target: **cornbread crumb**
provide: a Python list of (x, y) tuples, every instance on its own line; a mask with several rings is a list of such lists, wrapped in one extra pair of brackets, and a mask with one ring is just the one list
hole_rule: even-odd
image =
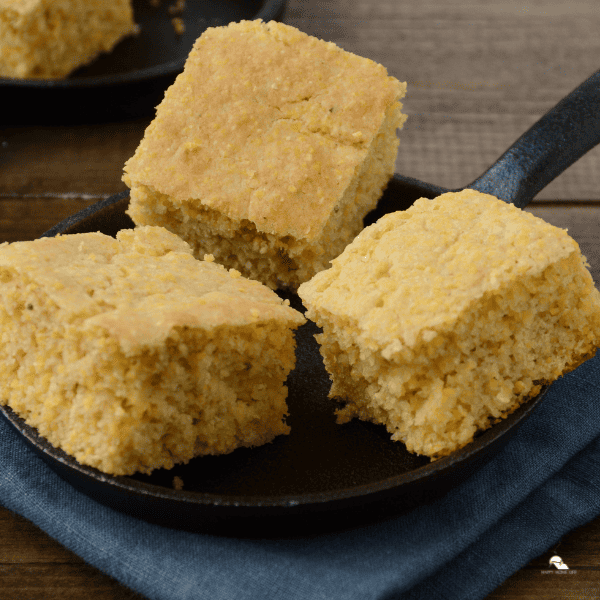
[(287, 413), (285, 381), (295, 362), (293, 330), (306, 320), (300, 313), (284, 305), (276, 294), (258, 282), (232, 277), (221, 264), (195, 260), (187, 243), (161, 227), (146, 227), (118, 232), (116, 239), (95, 232), (0, 245), (0, 330), (2, 338), (0, 349), (0, 403), (7, 404), (48, 440), (83, 463), (112, 474), (150, 473), (154, 469), (187, 462), (195, 456), (228, 453), (241, 446), (258, 446), (290, 431), (284, 420)]
[(400, 109), (407, 85), (390, 76), (382, 65), (339, 49), (334, 43), (321, 41), (287, 25), (274, 22), (244, 21), (206, 30), (196, 42), (177, 81), (168, 90), (133, 157), (125, 163), (123, 180), (132, 190), (128, 212), (137, 225), (162, 225), (190, 243), (197, 258), (212, 252), (216, 261), (272, 288), (296, 288), (330, 263), (363, 227), (363, 217), (375, 206), (394, 170), (399, 141), (396, 132), (406, 120)]
[(185, 32), (185, 25), (184, 20), (178, 17), (176, 17), (171, 19), (171, 22), (173, 26), (174, 30), (176, 34), (181, 35)]
[(123, 37), (137, 33), (138, 29), (133, 20), (133, 13), (130, 0), (1, 0), (0, 5), (0, 77), (62, 79), (77, 68), (92, 61), (99, 53), (111, 51)]
[(176, 476), (173, 479), (172, 485), (175, 490), (180, 491), (183, 489), (184, 485), (183, 481), (180, 477)]
[(340, 424), (355, 417), (385, 425), (394, 440), (405, 442), (409, 451), (439, 459), (468, 444), (475, 434), (515, 410), (525, 399), (538, 393), (542, 384), (551, 382), (593, 356), (600, 342), (600, 297), (577, 243), (565, 232), (492, 196), (469, 190), (442, 195), (433, 200), (420, 199), (407, 211), (388, 214), (362, 232), (333, 263), (332, 267), (301, 286), (298, 292), (308, 309), (306, 315), (324, 329), (317, 337), (327, 370), (333, 381), (330, 395), (347, 403), (337, 414)]
[(176, 0), (176, 2), (168, 7), (168, 12), (173, 15), (177, 14), (181, 14), (184, 11), (185, 7), (185, 0)]

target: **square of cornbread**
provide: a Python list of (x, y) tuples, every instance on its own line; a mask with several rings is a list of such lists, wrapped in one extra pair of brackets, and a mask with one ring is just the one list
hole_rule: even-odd
[(95, 232), (0, 245), (0, 403), (7, 404), (54, 445), (74, 456), (80, 462), (110, 474), (123, 475), (170, 467), (199, 455), (228, 453), (241, 446), (252, 447), (270, 442), (275, 436), (288, 433), (285, 381), (296, 360), (293, 330), (305, 321), (304, 317), (281, 300), (271, 289), (211, 261), (194, 259), (187, 243), (161, 227), (147, 227), (119, 232), (117, 239)]
[(137, 32), (130, 0), (0, 0), (0, 77), (63, 79), (78, 67), (88, 63), (101, 53), (110, 51), (124, 37)]
[(373, 208), (394, 171), (399, 141), (395, 131), (404, 123), (400, 100), (407, 86), (390, 76), (383, 66), (301, 32), (292, 27), (275, 22), (245, 21), (206, 30), (193, 46), (183, 72), (167, 92), (133, 157), (125, 163), (123, 180), (131, 189), (130, 216), (137, 225), (161, 225), (188, 241), (198, 257), (211, 252), (217, 261), (271, 287), (295, 289), (329, 264), (363, 227), (363, 216)]
[(404, 442), (409, 451), (438, 459), (468, 444), (478, 432), (515, 410), (528, 397), (538, 394), (543, 383), (551, 382), (593, 356), (600, 341), (600, 297), (577, 243), (564, 231), (492, 196), (469, 190), (444, 194), (432, 200), (420, 199), (407, 211), (388, 214), (362, 232), (331, 266), (298, 289), (309, 317), (324, 329), (318, 337), (325, 364), (333, 382), (330, 395), (347, 403), (338, 412), (339, 423), (357, 418), (385, 425), (393, 440)]

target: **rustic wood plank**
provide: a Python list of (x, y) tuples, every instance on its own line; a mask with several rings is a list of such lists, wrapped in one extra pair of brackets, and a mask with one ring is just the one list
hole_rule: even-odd
[(527, 570), (519, 571), (488, 596), (485, 600), (597, 600), (600, 596), (600, 579), (595, 571), (588, 571), (578, 570), (574, 572), (544, 570), (532, 572)]
[[(563, 14), (551, 1), (535, 3), (537, 8), (519, 12), (516, 5), (500, 11), (493, 2), (468, 3), (432, 1), (378, 2), (336, 0), (322, 3), (291, 2), (286, 21), (306, 31), (333, 41), (348, 50), (383, 63), (391, 73), (409, 84), (405, 107), (409, 118), (401, 134), (402, 141), (396, 167), (397, 171), (422, 180), (452, 188), (467, 185), (501, 155), (534, 121), (597, 68), (596, 57), (600, 45), (587, 3), (577, 3), (573, 13)], [(3, 167), (0, 171), (0, 193), (17, 190), (26, 193), (48, 192), (115, 193), (125, 188), (120, 180), (124, 162), (133, 154), (149, 120), (64, 127), (10, 128), (0, 132)], [(554, 182), (538, 196), (543, 199), (600, 198), (600, 148), (596, 148)]]
[(47, 230), (67, 217), (74, 214), (93, 203), (108, 196), (108, 194), (80, 197), (75, 194), (73, 196), (61, 197), (48, 196), (44, 197), (35, 196), (31, 197), (26, 196), (13, 197), (0, 197), (0, 243), (5, 242), (24, 241), (38, 238)]
[[(481, 174), (523, 133), (561, 98), (599, 68), (597, 59), (600, 39), (594, 32), (600, 22), (596, 6), (588, 2), (568, 3), (569, 11), (553, 0), (539, 0), (533, 3), (447, 0), (407, 1), (331, 0), (319, 3), (291, 2), (286, 21), (309, 33), (335, 42), (347, 50), (384, 64), (391, 74), (408, 84), (404, 110), (409, 116), (401, 135), (401, 144), (396, 167), (397, 172), (428, 182), (451, 188), (465, 186)], [(600, 199), (600, 149), (596, 148), (540, 193), (540, 199)]]
[(107, 123), (96, 125), (76, 125), (69, 127), (52, 126), (4, 128), (0, 133), (0, 198), (16, 194), (32, 196), (47, 194), (76, 194), (83, 195), (114, 194), (126, 189), (121, 180), (124, 162), (133, 155), (149, 122), (145, 119), (131, 122)]
[(72, 562), (74, 555), (27, 520), (0, 506), (0, 538), (2, 542), (0, 546), (0, 565), (22, 565), (49, 562), (53, 563)]
[(582, 253), (587, 259), (590, 266), (590, 271), (597, 286), (600, 290), (600, 238), (598, 234), (600, 227), (600, 205), (596, 204), (582, 205), (569, 205), (549, 203), (545, 205), (531, 204), (525, 210), (555, 226), (568, 230), (569, 234), (578, 242)]
[[(600, 517), (591, 522), (567, 534), (555, 546), (532, 561), (523, 569), (514, 574), (490, 595), (485, 600), (564, 600), (570, 598), (574, 600), (600, 599)], [(550, 558), (557, 554), (569, 568), (568, 573), (561, 573), (549, 564)]]
[[(87, 591), (93, 588), (94, 600), (140, 600), (144, 598), (84, 562), (25, 519), (0, 506), (0, 539), (11, 542), (0, 548), (0, 587), (2, 600), (33, 600), (55, 598), (81, 600), (88, 598)], [(568, 534), (555, 547), (529, 563), (526, 568), (513, 575), (490, 595), (486, 600), (565, 600), (569, 598), (587, 600), (585, 595), (600, 589), (600, 517), (591, 523)], [(572, 571), (566, 574), (555, 573), (555, 569), (548, 564), (550, 557), (559, 554)], [(600, 597), (600, 593), (588, 597), (594, 599)], [(24, 589), (23, 581), (29, 582)]]
[[(410, 116), (400, 134), (400, 146), (396, 163), (396, 172), (430, 183), (453, 189), (467, 186), (486, 171), (538, 118), (525, 115), (481, 115), (481, 119), (468, 115), (418, 115), (411, 121), (410, 110), (406, 110)], [(540, 200), (576, 200), (600, 198), (600, 146), (594, 148), (541, 191), (536, 198)], [(405, 105), (410, 106), (408, 98)]]
[(81, 559), (24, 518), (4, 508), (0, 507), (0, 586), (0, 599), (5, 600), (48, 600), (54, 598), (65, 600), (86, 600), (90, 598), (97, 600), (144, 600), (143, 596), (130, 590), (112, 578), (86, 563)]
[(59, 598), (63, 600), (85, 600), (93, 598), (95, 600), (144, 600), (144, 597), (130, 590), (113, 579), (84, 563), (75, 561), (71, 563), (60, 563), (41, 565), (31, 565), (23, 566), (17, 569), (0, 565), (0, 580), (2, 584), (2, 600), (47, 600), (51, 598)]

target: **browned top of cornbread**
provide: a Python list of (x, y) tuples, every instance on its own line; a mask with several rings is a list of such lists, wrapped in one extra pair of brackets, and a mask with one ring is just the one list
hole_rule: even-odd
[[(73, 6), (73, 0), (0, 0), (0, 9), (9, 9), (18, 13), (24, 14), (30, 12), (35, 8), (44, 6), (55, 7), (62, 5), (66, 7), (69, 5)], [(103, 0), (86, 0), (78, 2), (84, 7), (94, 6), (98, 6), (102, 4), (109, 5), (111, 1)]]
[(331, 212), (367, 154), (368, 148), (384, 119), (386, 110), (404, 95), (406, 86), (387, 74), (384, 67), (370, 60), (344, 51), (332, 43), (319, 40), (289, 26), (274, 22), (245, 21), (225, 27), (210, 28), (197, 40), (187, 60), (184, 71), (169, 89), (134, 156), (126, 164), (124, 181), (131, 187), (137, 184), (147, 185), (179, 202), (193, 199), (226, 215), (236, 222), (247, 219), (255, 223), (258, 231), (307, 239), (317, 238)]
[(72, 9), (79, 9), (88, 11), (93, 9), (100, 10), (103, 6), (108, 7), (112, 4), (112, 0), (81, 0), (77, 3), (72, 0), (0, 0), (0, 10), (8, 9), (14, 13), (21, 15), (26, 15), (35, 11), (40, 11), (46, 9), (51, 9), (56, 10), (61, 9), (65, 10)]
[(8, 8), (17, 12), (22, 12), (24, 13), (30, 11), (34, 7), (42, 3), (42, 0), (0, 0), (0, 9)]
[[(352, 320), (357, 326), (362, 337), (394, 353), (404, 346), (414, 347), (419, 340), (430, 341), (436, 334), (486, 292), (501, 288), (523, 275), (539, 273), (549, 265), (579, 250), (579, 246), (566, 232), (493, 196), (469, 190), (456, 193), (446, 193), (432, 200), (421, 198), (407, 210), (388, 214), (362, 231), (340, 256), (333, 260), (331, 268), (321, 272), (299, 288), (299, 296), (311, 307)], [(503, 326), (492, 322), (489, 327)]]
[(275, 293), (259, 282), (246, 279), (233, 269), (229, 271), (208, 259), (196, 261), (188, 244), (175, 235), (160, 227), (144, 227), (118, 232), (117, 239), (98, 233), (77, 234), (0, 245), (0, 282), (7, 272), (6, 268), (17, 272), (37, 287), (42, 288), (57, 306), (60, 313), (57, 317), (67, 320), (81, 319), (83, 329), (99, 326), (110, 332), (126, 349), (159, 344), (166, 339), (173, 327), (186, 326), (210, 330), (221, 325), (243, 325), (276, 320), (295, 328), (306, 321), (301, 314), (284, 303)]

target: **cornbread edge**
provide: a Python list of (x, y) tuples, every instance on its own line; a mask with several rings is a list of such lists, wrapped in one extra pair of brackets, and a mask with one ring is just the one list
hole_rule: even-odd
[[(469, 443), (475, 434), (516, 409), (526, 398), (539, 392), (542, 383), (551, 382), (593, 356), (600, 341), (600, 297), (577, 244), (567, 233), (498, 200), (470, 190), (458, 195), (446, 194), (432, 201), (422, 199), (410, 210), (385, 216), (358, 236), (328, 271), (324, 271), (298, 289), (307, 310), (306, 316), (324, 329), (318, 338), (325, 365), (333, 381), (330, 396), (346, 403), (338, 412), (339, 423), (356, 417), (385, 425), (394, 440), (404, 442), (410, 451), (440, 459)], [(479, 209), (481, 219), (470, 231), (460, 231)], [(463, 237), (473, 244), (463, 258), (457, 253)], [(435, 274), (445, 269), (445, 278), (437, 289)], [(394, 271), (394, 266), (404, 259), (407, 269)], [(433, 249), (429, 255), (425, 247), (431, 242)]]
[[(160, 228), (151, 227), (121, 232), (117, 241), (101, 234), (82, 234), (0, 246), (0, 279), (2, 283), (0, 372), (3, 388), (0, 403), (7, 404), (56, 446), (73, 455), (80, 462), (112, 474), (148, 473), (157, 468), (169, 468), (199, 455), (228, 453), (239, 447), (260, 445), (288, 432), (285, 379), (295, 363), (293, 330), (305, 321), (301, 314), (285, 305), (272, 291), (210, 261), (195, 261), (187, 244)], [(149, 272), (162, 262), (167, 275), (180, 260), (182, 281), (189, 277), (194, 265), (221, 277), (224, 292), (205, 290), (208, 309), (204, 322), (192, 310), (193, 298), (186, 299), (177, 281), (165, 281)], [(60, 276), (53, 278), (43, 259), (54, 248), (54, 255), (49, 257)], [(67, 246), (67, 265), (56, 263), (59, 246)], [(136, 309), (145, 320), (152, 313), (155, 323), (148, 319), (144, 328), (135, 322)], [(68, 270), (81, 286), (64, 287)], [(173, 302), (169, 304), (165, 285), (173, 285)], [(239, 305), (236, 311), (236, 288), (244, 286)], [(137, 273), (118, 272), (138, 267)], [(185, 321), (186, 306), (192, 320)], [(127, 313), (127, 303), (137, 304)], [(159, 321), (166, 315), (166, 328)], [(154, 294), (145, 291), (154, 284)], [(39, 269), (32, 268), (37, 256)]]
[(13, 0), (0, 7), (0, 77), (59, 79), (64, 78), (73, 70), (90, 62), (100, 53), (110, 51), (123, 37), (137, 33), (138, 29), (133, 20), (133, 11), (129, 0), (116, 0), (109, 6), (101, 0), (88, 0), (84, 2), (75, 0)]

